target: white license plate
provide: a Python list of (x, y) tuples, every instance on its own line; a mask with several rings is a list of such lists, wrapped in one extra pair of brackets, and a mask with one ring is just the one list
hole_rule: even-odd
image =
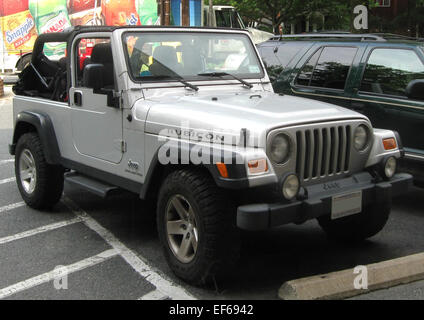
[(356, 192), (347, 193), (335, 196), (332, 197), (332, 206), (331, 217), (333, 220), (352, 215), (362, 212), (362, 191), (354, 191)]

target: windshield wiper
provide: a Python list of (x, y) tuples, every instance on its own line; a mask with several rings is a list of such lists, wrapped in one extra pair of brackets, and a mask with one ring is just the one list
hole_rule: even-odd
[(201, 73), (197, 75), (200, 76), (219, 77), (221, 78), (225, 76), (229, 76), (238, 81), (250, 89), (253, 88), (253, 85), (242, 79), (232, 74), (225, 72), (212, 72), (208, 73)]
[(199, 92), (199, 87), (190, 83), (186, 81), (180, 76), (177, 74), (175, 74), (175, 76), (168, 75), (154, 76), (154, 78), (163, 79), (165, 79), (176, 80), (185, 85), (185, 86), (190, 88), (197, 92), (198, 90)]

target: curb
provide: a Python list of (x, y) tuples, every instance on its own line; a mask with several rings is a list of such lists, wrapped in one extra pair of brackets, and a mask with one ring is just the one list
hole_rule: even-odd
[(360, 267), (366, 267), (368, 280), (368, 289), (355, 289), (354, 285), (355, 279), (359, 277), (364, 272), (357, 270), (354, 272), (356, 268), (293, 280), (284, 283), (280, 288), (278, 294), (279, 298), (285, 300), (318, 300), (343, 299), (377, 290), (391, 287), (424, 279), (424, 253), (417, 254), (372, 264)]

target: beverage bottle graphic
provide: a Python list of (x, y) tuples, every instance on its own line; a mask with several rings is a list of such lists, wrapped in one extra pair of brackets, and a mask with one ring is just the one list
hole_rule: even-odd
[(98, 1), (99, 0), (70, 0), (68, 10), (69, 10), (69, 14), (77, 12), (85, 11), (86, 10), (92, 9), (97, 6), (96, 5)]
[(19, 54), (30, 51), (32, 50), (33, 44), (37, 36), (34, 19), (28, 9), (28, 0), (22, 0), (18, 1), (14, 0), (2, 0), (0, 7), (0, 23), (3, 35), (4, 44), (9, 54)]
[(19, 1), (13, 0), (2, 0), (3, 4), (1, 5), (0, 6), (0, 16), (8, 16), (16, 13), (21, 12), (28, 10), (28, 0), (23, 0)]
[(82, 25), (103, 25), (101, 10), (101, 0), (68, 0), (68, 12), (71, 23), (73, 26)]
[(157, 0), (135, 0), (135, 2), (138, 14), (140, 18), (141, 25), (153, 25), (157, 24), (159, 18), (158, 13), (158, 8)]
[[(34, 18), (37, 29), (39, 34), (55, 32), (60, 32), (72, 26), (68, 15), (67, 6), (67, 0), (29, 0), (29, 10)], [(65, 55), (66, 49), (66, 43), (47, 43), (43, 51), (46, 56), (55, 56), (60, 57)]]
[(67, 0), (29, 0), (29, 10), (34, 18), (36, 24), (37, 30), (39, 34), (53, 32), (59, 32), (71, 26), (70, 20), (68, 15), (67, 6)]
[(135, 0), (102, 0), (102, 12), (105, 18), (106, 25), (114, 26), (127, 25), (140, 25), (140, 19), (135, 6)]

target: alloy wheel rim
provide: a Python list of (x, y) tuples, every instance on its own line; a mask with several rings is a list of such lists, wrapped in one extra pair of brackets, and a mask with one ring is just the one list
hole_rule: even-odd
[(30, 194), (34, 192), (37, 180), (37, 175), (35, 161), (33, 156), (29, 150), (25, 149), (21, 154), (19, 161), (20, 179), (21, 184), (27, 194)]
[(193, 208), (189, 202), (181, 195), (174, 195), (168, 202), (166, 213), (166, 231), (168, 243), (171, 250), (175, 257), (182, 263), (190, 263), (194, 258), (197, 251), (199, 238), (196, 217)]

